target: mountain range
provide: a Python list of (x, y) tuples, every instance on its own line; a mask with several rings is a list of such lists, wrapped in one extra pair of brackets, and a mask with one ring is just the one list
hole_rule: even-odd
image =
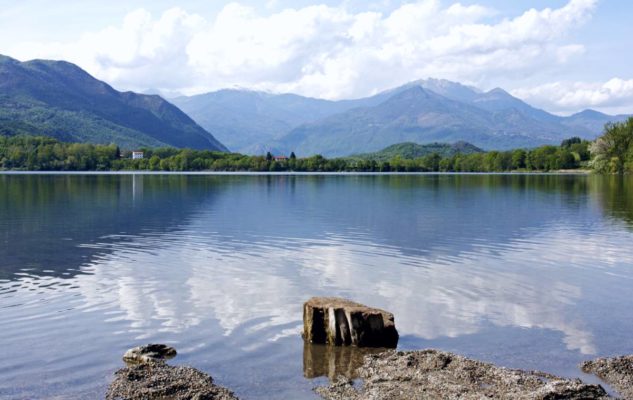
[(142, 95), (131, 92), (119, 92), (107, 84), (96, 79), (74, 64), (62, 61), (35, 60), (24, 62), (0, 55), (0, 134), (8, 135), (23, 134), (46, 135), (68, 142), (115, 143), (125, 148), (133, 148), (141, 146), (167, 146), (226, 151), (226, 147), (179, 109), (159, 96)]
[(310, 98), (291, 94), (273, 94), (248, 90), (228, 89), (190, 97), (180, 97), (171, 100), (233, 150), (249, 154), (261, 154), (265, 152), (286, 153), (293, 151), (300, 156), (319, 154), (330, 157), (378, 151), (390, 145), (403, 142), (427, 143), (466, 141), (487, 150), (537, 146), (545, 144), (559, 144), (563, 139), (574, 136), (592, 140), (600, 134), (605, 123), (625, 120), (625, 115), (611, 116), (590, 109), (567, 117), (558, 116), (532, 106), (499, 88), (484, 92), (472, 87), (445, 80), (428, 79), (413, 82), (363, 99), (336, 101)]
[(605, 123), (625, 120), (626, 115), (610, 116), (590, 109), (564, 118), (531, 106), (500, 88), (487, 91), (445, 80), (430, 79), (417, 81), (361, 99), (333, 101), (290, 94), (274, 94), (249, 90), (227, 89), (195, 96), (174, 98), (168, 102), (159, 96), (117, 91), (106, 83), (96, 79), (74, 64), (62, 61), (35, 60), (24, 62), (0, 55), (0, 135), (27, 134), (48, 135), (64, 141), (99, 143), (116, 143), (124, 148), (168, 146), (259, 154), (270, 151), (274, 154), (288, 154), (293, 151), (299, 156), (318, 154), (333, 157), (375, 152), (394, 144), (406, 142), (425, 144), (440, 142), (447, 143), (464, 141), (486, 150), (557, 144), (573, 135), (592, 140), (600, 134)]

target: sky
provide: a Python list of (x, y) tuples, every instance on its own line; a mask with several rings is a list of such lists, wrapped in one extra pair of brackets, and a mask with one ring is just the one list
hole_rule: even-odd
[(318, 98), (342, 99), (363, 97), (419, 79), (432, 78), (452, 80), (487, 90), (500, 87), (533, 105), (563, 115), (590, 108), (609, 113), (633, 113), (633, 26), (629, 18), (633, 13), (633, 2), (626, 0), (545, 0), (522, 1), (490, 0), (426, 0), (408, 1), (386, 0), (261, 0), (220, 1), (216, 0), (133, 0), (104, 2), (100, 0), (28, 0), (16, 1), (0, 0), (0, 53), (24, 61), (36, 58), (61, 59), (75, 63), (118, 89), (160, 93), (166, 96), (191, 95), (226, 88), (243, 88), (280, 93), (289, 92)]

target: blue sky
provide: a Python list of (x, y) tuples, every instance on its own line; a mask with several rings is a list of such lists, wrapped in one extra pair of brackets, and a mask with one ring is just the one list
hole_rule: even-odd
[(228, 87), (239, 87), (276, 92), (292, 92), (310, 96), (335, 99), (366, 96), (413, 80), (431, 77), (459, 81), (485, 90), (501, 87), (533, 104), (565, 115), (588, 107), (611, 113), (633, 113), (633, 26), (628, 19), (633, 13), (633, 2), (610, 0), (503, 1), (499, 0), (463, 0), (373, 1), (245, 0), (234, 2), (206, 0), (173, 1), (169, 0), (110, 2), (91, 0), (54, 2), (44, 0), (0, 1), (0, 53), (24, 60), (35, 58), (64, 59), (74, 62), (119, 89), (142, 91), (158, 91), (166, 95), (193, 94)]

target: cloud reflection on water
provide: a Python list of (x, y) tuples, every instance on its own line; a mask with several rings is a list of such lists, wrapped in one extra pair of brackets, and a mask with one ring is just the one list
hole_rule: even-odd
[[(133, 330), (142, 331), (156, 329), (176, 333), (195, 327), (204, 319), (216, 319), (226, 336), (231, 335), (236, 328), (250, 321), (260, 320), (251, 330), (296, 324), (296, 329), (285, 329), (285, 334), (298, 334), (301, 322), (301, 303), (313, 295), (341, 295), (394, 312), (400, 333), (430, 339), (474, 334), (488, 323), (501, 327), (542, 328), (563, 333), (566, 348), (586, 354), (596, 354), (593, 336), (575, 310), (577, 301), (588, 294), (572, 279), (573, 269), (590, 262), (593, 268), (606, 268), (617, 263), (633, 263), (633, 251), (619, 248), (617, 258), (607, 256), (616, 250), (606, 237), (585, 238), (572, 231), (559, 230), (555, 227), (510, 243), (505, 249), (482, 249), (458, 255), (440, 255), (430, 259), (401, 254), (394, 248), (381, 248), (376, 251), (371, 243), (320, 240), (302, 241), (286, 239), (283, 244), (252, 243), (257, 252), (241, 252), (222, 237), (190, 237), (176, 233), (150, 238), (141, 237), (108, 255), (92, 268), (93, 274), (77, 276), (79, 289), (88, 304), (118, 304)], [(280, 333), (271, 329), (266, 340), (279, 339)], [(133, 250), (152, 247), (152, 252)]]

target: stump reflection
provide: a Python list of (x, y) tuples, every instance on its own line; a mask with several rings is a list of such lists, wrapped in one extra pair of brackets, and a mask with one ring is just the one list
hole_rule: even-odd
[(349, 379), (354, 379), (358, 378), (357, 369), (363, 364), (363, 360), (366, 355), (380, 353), (388, 350), (384, 348), (361, 348), (354, 346), (333, 346), (304, 342), (303, 363), (304, 376), (309, 379), (325, 376), (333, 381), (339, 376), (343, 376)]

